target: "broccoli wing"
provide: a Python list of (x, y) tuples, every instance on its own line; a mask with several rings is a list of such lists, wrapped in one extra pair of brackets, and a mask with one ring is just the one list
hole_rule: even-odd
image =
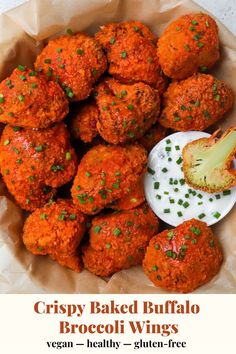
[(183, 169), (186, 182), (191, 186), (197, 189), (212, 193), (223, 191), (235, 185), (236, 183), (236, 170), (233, 168), (232, 163), (233, 159), (236, 154), (236, 127), (234, 127), (229, 129), (223, 134), (221, 138), (217, 139), (218, 131), (213, 134), (210, 138), (202, 138), (191, 142), (186, 145), (183, 150)]

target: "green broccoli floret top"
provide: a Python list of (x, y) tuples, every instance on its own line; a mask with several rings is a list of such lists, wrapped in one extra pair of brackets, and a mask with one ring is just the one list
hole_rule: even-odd
[(236, 152), (236, 127), (234, 127), (229, 129), (223, 134), (221, 138), (217, 139), (218, 131), (213, 134), (210, 138), (202, 138), (191, 142), (186, 145), (183, 150), (183, 168), (186, 182), (191, 186), (197, 189), (212, 193), (223, 191), (235, 185), (236, 183), (236, 170), (233, 169), (232, 162)]

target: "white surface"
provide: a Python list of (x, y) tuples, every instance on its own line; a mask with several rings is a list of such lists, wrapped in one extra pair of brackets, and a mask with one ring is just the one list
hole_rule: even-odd
[[(214, 15), (232, 32), (236, 35), (236, 20), (235, 22), (236, 14), (236, 0), (194, 0), (195, 2), (210, 12)], [(28, 0), (0, 0), (0, 12), (3, 12), (19, 5), (27, 1)], [(89, 3), (90, 0), (88, 0)], [(45, 0), (40, 0), (43, 1)]]
[[(178, 159), (182, 158), (182, 150), (185, 145), (190, 142), (197, 139), (210, 136), (208, 133), (196, 131), (190, 131), (186, 132), (179, 132), (168, 136), (159, 142), (151, 151), (148, 158), (148, 165), (156, 174), (146, 173), (144, 183), (145, 196), (148, 203), (156, 215), (168, 224), (173, 226), (177, 226), (183, 222), (194, 218), (205, 222), (210, 226), (218, 222), (227, 215), (234, 205), (236, 200), (236, 187), (231, 188), (231, 195), (223, 195), (223, 193), (217, 193), (211, 194), (192, 188), (185, 183), (181, 185), (180, 180), (184, 180), (184, 175), (182, 171), (183, 163), (177, 163)], [(219, 212), (221, 216), (218, 218), (214, 217), (215, 212)], [(157, 190), (153, 187), (155, 182), (159, 183)], [(177, 183), (170, 184), (170, 178)], [(182, 216), (178, 216), (178, 212), (182, 212)], [(190, 190), (194, 191), (195, 195), (188, 191)], [(169, 212), (164, 212), (165, 209), (169, 209)], [(167, 146), (171, 151), (166, 151)], [(168, 170), (163, 172), (163, 167)], [(182, 204), (177, 203), (182, 199)], [(187, 207), (184, 206), (184, 203), (188, 203)], [(206, 216), (198, 218), (202, 214)], [(179, 146), (178, 150), (174, 147)], [(171, 161), (167, 160), (171, 157)], [(174, 191), (177, 187), (178, 191)]]

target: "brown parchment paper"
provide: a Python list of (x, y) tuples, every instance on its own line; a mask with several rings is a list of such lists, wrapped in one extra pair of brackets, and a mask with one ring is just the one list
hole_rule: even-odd
[[(53, 37), (69, 27), (75, 31), (84, 30), (92, 34), (98, 29), (99, 25), (112, 21), (135, 19), (144, 22), (159, 36), (169, 22), (181, 15), (193, 11), (205, 11), (191, 1), (185, 0), (72, 0), (29, 0), (28, 2), (12, 10), (0, 15), (0, 79), (6, 78), (17, 64), (32, 66), (36, 56), (40, 51), (45, 40), (49, 37)], [(47, 258), (40, 256), (36, 257), (27, 252), (22, 244), (21, 235), (23, 220), (22, 212), (11, 200), (2, 181), (0, 183), (0, 293), (167, 293), (163, 290), (154, 287), (142, 271), (141, 267), (136, 267), (117, 273), (106, 281), (89, 273), (85, 270), (78, 274), (64, 268)], [(210, 283), (198, 289), (194, 293), (236, 293), (236, 207), (234, 207), (230, 214), (214, 227), (214, 232), (220, 238), (224, 252), (224, 262), (220, 272)], [(236, 91), (236, 39), (219, 21), (221, 48), (221, 59), (212, 72), (217, 77), (225, 80)], [(221, 123), (222, 129), (236, 124), (236, 106)]]

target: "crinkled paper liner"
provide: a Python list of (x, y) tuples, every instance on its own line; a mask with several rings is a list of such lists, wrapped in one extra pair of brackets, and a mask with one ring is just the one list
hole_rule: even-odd
[[(40, 51), (44, 42), (48, 37), (52, 37), (69, 27), (76, 31), (83, 30), (93, 33), (105, 22), (135, 19), (144, 22), (159, 36), (167, 24), (180, 15), (193, 11), (204, 11), (199, 7), (190, 1), (140, 0), (79, 0), (30, 0), (26, 3), (5, 13), (0, 16), (0, 79), (6, 78), (17, 64), (32, 66), (36, 56)], [(144, 274), (141, 267), (136, 267), (116, 273), (110, 279), (106, 281), (84, 270), (78, 274), (60, 266), (47, 257), (31, 255), (23, 246), (21, 238), (23, 219), (22, 211), (11, 201), (5, 187), (1, 181), (0, 189), (0, 293), (161, 293), (167, 292), (154, 286)], [(220, 239), (224, 252), (224, 262), (218, 275), (209, 283), (199, 288), (195, 293), (236, 293), (236, 206), (229, 215), (213, 227), (215, 233)], [(218, 23), (220, 29), (221, 49), (221, 59), (212, 72), (218, 78), (223, 79), (236, 91), (236, 39), (222, 24)], [(220, 123), (223, 129), (236, 124), (236, 106)]]

